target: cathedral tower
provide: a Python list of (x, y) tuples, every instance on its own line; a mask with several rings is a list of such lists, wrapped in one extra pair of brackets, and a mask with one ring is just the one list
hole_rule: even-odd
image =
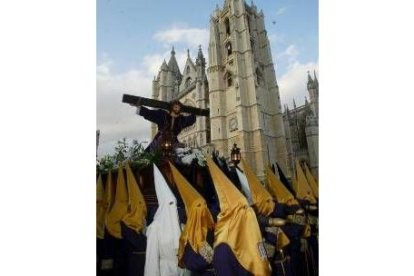
[(242, 156), (248, 160), (260, 178), (264, 179), (264, 171), (267, 164), (278, 162), (284, 171), (289, 175), (286, 140), (282, 117), (279, 93), (269, 42), (264, 24), (264, 15), (262, 11), (259, 12), (254, 4), (250, 6), (242, 0), (226, 0), (222, 9), (217, 8), (213, 14), (210, 21), (209, 62), (208, 70), (211, 136), (211, 141), (215, 148), (221, 154), (228, 156), (234, 142), (241, 150)]

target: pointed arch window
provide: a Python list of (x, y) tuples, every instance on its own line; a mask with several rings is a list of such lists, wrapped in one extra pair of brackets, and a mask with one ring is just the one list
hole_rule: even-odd
[(231, 87), (233, 84), (233, 78), (230, 72), (226, 72), (225, 77), (224, 77), (226, 82), (226, 86), (229, 87)]
[(191, 73), (190, 72), (190, 66), (187, 66), (186, 71), (187, 74)]
[(247, 15), (246, 18), (247, 25), (249, 33), (251, 33), (250, 17), (250, 16)]
[(231, 42), (227, 42), (225, 46), (227, 54), (227, 56), (230, 56), (232, 53), (232, 47)]
[(230, 23), (229, 18), (226, 18), (224, 22), (226, 33), (227, 36), (231, 35), (230, 34)]
[(186, 88), (190, 86), (192, 81), (191, 77), (188, 77), (185, 82), (185, 86)]

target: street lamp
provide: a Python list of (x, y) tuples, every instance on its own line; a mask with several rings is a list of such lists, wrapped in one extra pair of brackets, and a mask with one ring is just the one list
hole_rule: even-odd
[(238, 148), (236, 143), (235, 142), (231, 151), (231, 163), (232, 161), (235, 166), (237, 166), (238, 162), (239, 164), (241, 159), (240, 148)]

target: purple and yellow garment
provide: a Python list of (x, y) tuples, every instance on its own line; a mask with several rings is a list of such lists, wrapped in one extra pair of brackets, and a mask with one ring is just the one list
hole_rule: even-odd
[[(184, 203), (187, 219), (186, 224), (180, 236), (178, 255), (179, 264), (190, 269), (191, 265), (192, 270), (201, 271), (205, 270), (212, 261), (213, 251), (207, 240), (208, 231), (214, 229), (214, 222), (211, 214), (204, 199), (192, 186), (176, 168), (170, 162), (170, 166), (174, 182), (176, 185)], [(191, 252), (191, 251), (203, 257), (206, 263), (199, 261), (197, 266), (190, 263), (185, 263), (184, 256), (186, 250), (188, 258)], [(194, 261), (195, 258), (190, 258)]]
[[(250, 197), (252, 198), (252, 202), (256, 208), (258, 220), (265, 241), (265, 245), (268, 257), (272, 265), (272, 275), (286, 275), (287, 267), (286, 259), (283, 255), (283, 249), (290, 243), (289, 239), (280, 227), (269, 225), (269, 219), (276, 216), (274, 216), (276, 205), (271, 195), (268, 191), (262, 184), (246, 161), (242, 158), (242, 164), (244, 172), (238, 171), (238, 174), (243, 187), (245, 185), (249, 186)], [(245, 184), (242, 182), (248, 182)]]
[[(213, 264), (218, 275), (237, 275), (237, 264), (234, 264), (233, 269), (229, 268), (230, 262), (226, 262), (221, 258), (217, 258), (217, 255), (223, 253), (220, 251), (229, 249), (243, 269), (254, 275), (270, 275), (271, 270), (263, 244), (263, 240), (254, 210), (249, 205), (245, 197), (244, 197), (210, 158), (208, 158), (207, 162), (219, 200), (220, 210), (215, 228), (215, 241), (214, 245), (215, 249), (213, 260)], [(224, 269), (222, 265), (226, 265)]]
[(136, 114), (143, 116), (145, 119), (157, 124), (158, 131), (153, 140), (148, 146), (145, 150), (155, 150), (160, 148), (162, 141), (164, 137), (168, 133), (172, 132), (172, 142), (174, 148), (179, 142), (177, 138), (178, 135), (183, 129), (192, 125), (196, 122), (196, 116), (193, 114), (186, 116), (180, 114), (177, 118), (173, 118), (167, 111), (160, 109), (154, 109), (156, 110), (149, 109), (143, 106), (139, 106)]

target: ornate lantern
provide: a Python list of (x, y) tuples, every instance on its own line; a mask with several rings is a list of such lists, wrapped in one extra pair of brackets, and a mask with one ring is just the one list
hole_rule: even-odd
[(235, 142), (231, 151), (231, 163), (232, 161), (235, 166), (237, 166), (238, 162), (239, 164), (241, 159), (240, 148), (238, 148), (236, 143)]
[(166, 133), (163, 137), (163, 138), (161, 142), (161, 146), (162, 152), (165, 157), (169, 157), (171, 155), (172, 151), (172, 142), (173, 142), (171, 133)]

